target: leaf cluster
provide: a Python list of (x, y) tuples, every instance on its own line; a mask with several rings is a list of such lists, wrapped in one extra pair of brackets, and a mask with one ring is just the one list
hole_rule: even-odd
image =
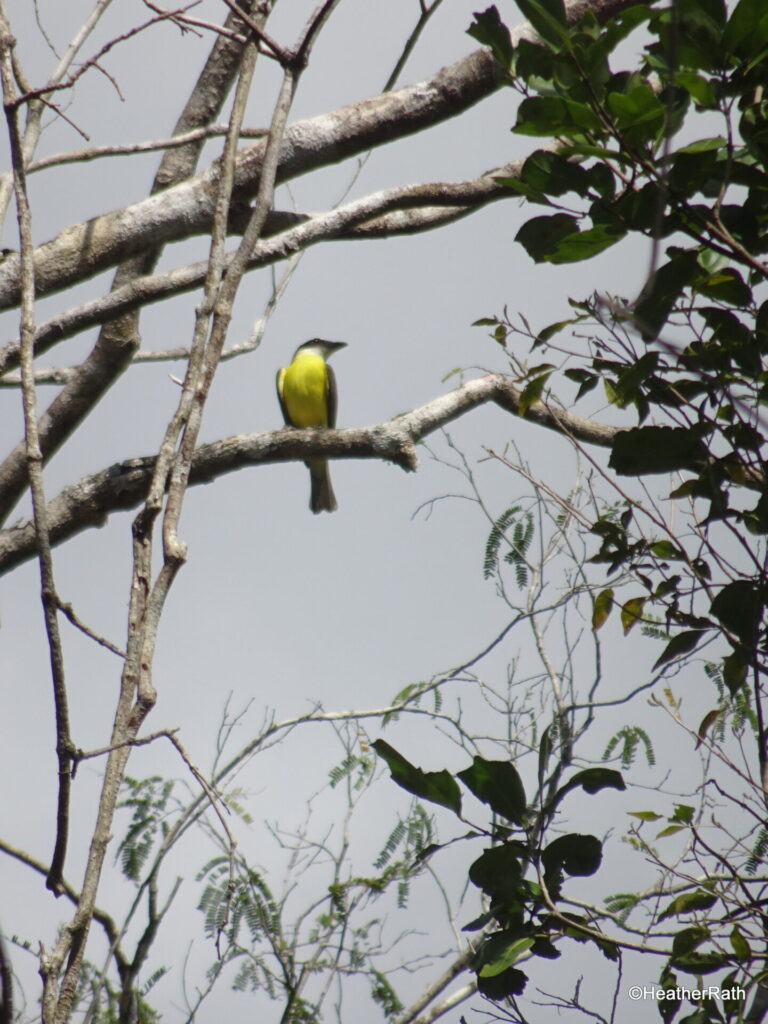
[[(527, 333), (533, 350), (569, 352), (563, 376), (576, 387), (576, 403), (599, 389), (626, 423), (611, 441), (608, 470), (612, 480), (671, 476), (664, 506), (628, 497), (621, 508), (609, 507), (590, 525), (596, 548), (591, 559), (612, 578), (594, 600), (592, 628), (600, 631), (616, 609), (624, 636), (636, 626), (663, 643), (652, 670), (663, 676), (707, 649), (705, 673), (718, 689), (718, 706), (704, 715), (696, 745), (722, 743), (727, 715), (735, 735), (748, 725), (754, 740), (754, 778), (765, 778), (767, 741), (764, 710), (768, 664), (768, 434), (765, 415), (768, 396), (768, 15), (762, 0), (677, 0), (673, 3), (639, 2), (600, 22), (592, 12), (569, 24), (562, 0), (519, 0), (518, 6), (538, 35), (515, 43), (494, 6), (477, 15), (469, 33), (489, 47), (520, 99), (513, 132), (544, 141), (516, 175), (502, 178), (504, 186), (535, 207), (515, 237), (536, 264), (568, 264), (595, 258), (610, 249), (619, 261), (630, 242), (646, 241), (652, 255), (652, 269), (636, 298), (599, 296), (568, 300), (574, 314), (536, 330), (508, 331), (509, 318), (483, 317), (495, 341), (506, 347), (510, 333)], [(672, 990), (680, 971), (697, 976), (729, 971), (721, 987), (759, 979), (762, 953), (751, 948), (745, 930), (764, 927), (755, 908), (744, 903), (738, 925), (723, 933), (730, 909), (725, 890), (706, 884), (686, 889), (658, 911), (652, 921), (679, 921), (660, 984)], [(523, 846), (505, 853), (504, 876), (522, 909), (534, 905), (523, 864), (546, 870), (542, 851)], [(605, 750), (628, 769), (643, 748), (650, 763), (654, 756), (649, 735), (634, 724), (618, 731)], [(523, 953), (532, 954), (517, 917), (506, 942), (497, 938), (492, 969), (503, 975)], [(740, 868), (723, 858), (735, 886), (765, 862), (765, 830), (742, 838), (746, 855)], [(678, 806), (660, 835), (686, 834), (695, 849), (712, 851), (697, 834), (692, 808)], [(735, 1020), (745, 1006), (704, 1000), (689, 1021)], [(627, 68), (624, 41), (640, 28), (641, 56)], [(643, 899), (623, 893), (615, 912), (627, 915)], [(493, 568), (499, 533), (510, 527), (511, 517), (495, 526), (488, 563)], [(680, 1003), (668, 999), (659, 1005), (664, 1021), (675, 1018)], [(638, 587), (619, 599), (618, 588), (631, 579)], [(670, 527), (672, 503), (683, 510)], [(550, 388), (554, 367), (544, 363)], [(577, 344), (562, 342), (567, 330)]]
[[(476, 974), (479, 991), (493, 1000), (523, 993), (528, 977), (516, 964), (532, 957), (555, 959), (561, 955), (556, 943), (565, 938), (594, 943), (608, 959), (617, 959), (616, 947), (591, 920), (558, 907), (568, 878), (593, 875), (602, 861), (602, 842), (592, 834), (567, 833), (550, 840), (545, 835), (546, 827), (569, 792), (579, 789), (592, 796), (607, 788), (624, 789), (621, 773), (601, 766), (578, 771), (542, 801), (529, 801), (522, 778), (512, 762), (475, 756), (470, 766), (454, 775), (448, 771), (425, 772), (380, 738), (372, 746), (387, 764), (396, 783), (411, 794), (449, 809), (463, 822), (462, 787), (487, 806), (493, 816), (490, 828), (470, 830), (466, 838), (484, 837), (491, 842), (469, 868), (469, 880), (482, 892), (485, 911), (463, 929), (469, 932), (482, 932), (471, 967)], [(551, 748), (548, 731), (541, 740), (540, 759), (546, 761)], [(424, 853), (434, 854), (440, 848), (435, 844)]]
[[(665, 249), (636, 300), (570, 300), (576, 315), (532, 333), (534, 348), (547, 347), (565, 328), (591, 321), (603, 331), (590, 352), (564, 372), (578, 386), (577, 401), (599, 385), (616, 409), (634, 411), (637, 423), (615, 433), (608, 466), (617, 477), (677, 476), (668, 498), (689, 503), (695, 510), (692, 541), (637, 529), (629, 504), (620, 519), (606, 512), (591, 527), (600, 544), (592, 560), (606, 565), (609, 574), (630, 571), (646, 591), (621, 610), (625, 632), (654, 605), (660, 606), (667, 626), (665, 646), (654, 668), (685, 658), (717, 636), (730, 648), (721, 663), (721, 675), (732, 695), (745, 685), (751, 670), (762, 670), (767, 641), (768, 580), (756, 551), (752, 570), (717, 576), (717, 554), (706, 538), (717, 523), (749, 544), (768, 535), (768, 450), (764, 414), (768, 398), (768, 300), (764, 295), (768, 270), (768, 101), (763, 84), (768, 78), (768, 16), (759, 0), (741, 0), (729, 8), (723, 0), (682, 0), (668, 7), (640, 2), (601, 24), (591, 12), (569, 26), (561, 0), (526, 0), (518, 5), (539, 36), (513, 45), (495, 7), (478, 14), (469, 32), (488, 46), (521, 96), (514, 132), (551, 140), (527, 159), (518, 178), (505, 178), (505, 186), (548, 211), (525, 221), (516, 238), (536, 262), (565, 263), (589, 259), (626, 238), (640, 236)], [(639, 26), (647, 37), (636, 69), (619, 66), (616, 47)], [(614, 603), (606, 600), (595, 610), (600, 626)], [(499, 527), (489, 543), (487, 565), (493, 566)], [(710, 134), (694, 137), (705, 112)], [(711, 135), (712, 119), (720, 119), (722, 134)]]

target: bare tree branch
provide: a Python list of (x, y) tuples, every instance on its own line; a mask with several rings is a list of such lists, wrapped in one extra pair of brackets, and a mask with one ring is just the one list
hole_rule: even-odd
[[(487, 50), (477, 50), (417, 85), (385, 93), (293, 125), (287, 132), (282, 149), (277, 181), (283, 182), (420, 131), (458, 115), (497, 90), (503, 81), (500, 69)], [(219, 165), (214, 165), (206, 172), (140, 202), (69, 227), (36, 250), (36, 277), (39, 296), (81, 281), (144, 250), (210, 231)], [(244, 207), (257, 191), (266, 147), (263, 140), (243, 149), (238, 157), (234, 192), (235, 204)], [(0, 309), (14, 305), (18, 298), (18, 256), (10, 255), (0, 267)], [(567, 5), (568, 17), (573, 20), (591, 8), (603, 21), (633, 1), (629, 0), (578, 0)], [(533, 34), (525, 24), (514, 31), (515, 38)]]
[[(105, 326), (77, 376), (67, 384), (41, 417), (39, 423), (40, 443), (44, 460), (54, 453), (100, 400), (126, 368), (139, 346), (138, 322), (135, 315), (116, 314), (101, 321)], [(227, 38), (218, 38), (176, 125), (177, 130), (184, 133), (210, 123), (218, 116), (239, 64), (242, 48), (237, 42)], [(183, 147), (167, 152), (158, 168), (152, 188), (155, 195), (189, 176), (196, 164), (205, 139), (201, 138)], [(0, 522), (7, 514), (9, 501), (13, 507), (25, 485), (23, 450), (18, 445), (6, 458), (0, 470), (0, 488), (4, 500), (0, 504)], [(135, 279), (151, 272), (162, 250), (162, 240), (157, 239), (143, 253), (119, 267), (113, 285), (113, 290), (130, 286)]]
[(58, 620), (58, 599), (56, 593), (43, 478), (43, 458), (38, 429), (36, 390), (33, 372), (33, 341), (35, 330), (35, 287), (31, 217), (24, 166), (23, 143), (19, 127), (19, 108), (16, 98), (11, 57), (14, 41), (4, 14), (0, 14), (0, 73), (9, 135), (20, 244), (21, 286), (21, 365), (24, 430), (24, 459), (32, 499), (33, 519), (40, 571), (41, 591), (50, 660), (56, 721), (56, 748), (58, 767), (57, 823), (53, 855), (46, 886), (58, 896), (61, 891), (61, 881), (69, 834), (69, 801), (71, 786), (73, 744), (71, 738), (63, 652)]
[[(78, 31), (48, 82), (49, 86), (54, 87), (64, 78), (86, 40), (94, 30), (112, 0), (97, 0), (93, 10)], [(40, 98), (29, 105), (23, 141), (23, 153), (25, 165), (29, 163), (39, 140), (41, 129), (42, 116), (45, 109), (45, 105)], [(8, 204), (12, 193), (12, 173), (5, 173), (0, 180), (0, 223), (4, 222)], [(0, 5), (0, 11), (6, 20), (4, 0)]]
[[(112, 947), (116, 961), (120, 965), (126, 962), (124, 955), (118, 944), (120, 935), (116, 922), (108, 913), (97, 907), (94, 911), (94, 918), (103, 928), (108, 941)], [(0, 851), (18, 861), (44, 877), (50, 875), (50, 866), (39, 860), (23, 850), (14, 846), (0, 837)], [(73, 904), (77, 904), (79, 897), (78, 892), (66, 880), (62, 880), (62, 892)]]
[[(277, 181), (283, 182), (417, 132), (461, 113), (497, 89), (502, 81), (497, 65), (487, 52), (480, 49), (424, 82), (368, 99), (293, 125), (286, 133), (281, 152)], [(210, 232), (219, 170), (217, 163), (209, 170), (137, 203), (69, 227), (35, 250), (35, 267), (38, 295), (44, 295), (81, 281), (147, 249)], [(233, 193), (235, 208), (243, 210), (258, 190), (266, 146), (263, 139), (239, 152)], [(18, 256), (12, 253), (0, 266), (0, 309), (12, 306), (19, 300)]]
[[(289, 428), (253, 435), (238, 435), (199, 447), (195, 452), (190, 471), (190, 484), (208, 483), (219, 476), (252, 465), (301, 460), (317, 453), (329, 458), (384, 459), (411, 471), (417, 467), (416, 442), (479, 405), (492, 401), (513, 414), (518, 414), (520, 392), (505, 376), (493, 374), (468, 382), (459, 388), (389, 422), (374, 427), (339, 430), (296, 430)], [(69, 486), (49, 504), (48, 514), (51, 543), (58, 544), (89, 527), (103, 525), (110, 513), (134, 509), (145, 496), (156, 461), (152, 455), (122, 462)], [(526, 419), (588, 444), (609, 447), (619, 428), (608, 427), (538, 402), (527, 410)], [(0, 533), (0, 574), (35, 556), (34, 529), (26, 519)]]
[[(28, 175), (55, 167), (73, 163), (86, 163), (99, 159), (132, 155), (167, 150), (184, 146), (191, 142), (206, 140), (225, 135), (228, 128), (223, 125), (213, 125), (192, 130), (169, 138), (143, 142), (96, 146), (54, 154), (31, 162), (26, 169)], [(240, 138), (263, 138), (266, 134), (266, 128), (241, 128)]]
[[(488, 172), (475, 179), (458, 183), (433, 183), (388, 189), (348, 203), (326, 212), (311, 215), (274, 212), (266, 218), (265, 232), (272, 237), (263, 238), (256, 244), (248, 261), (248, 270), (270, 265), (324, 241), (378, 239), (422, 232), (454, 222), (477, 211), (487, 204), (516, 195), (498, 181), (501, 177), (518, 177), (524, 161), (520, 160)], [(206, 262), (202, 261), (156, 275), (140, 277), (100, 298), (83, 304), (40, 326), (35, 334), (35, 354), (42, 354), (60, 341), (138, 307), (198, 288), (205, 279)], [(0, 350), (0, 375), (18, 364), (19, 343), (17, 338)], [(0, 485), (4, 492), (7, 485), (0, 469)], [(11, 378), (10, 383), (14, 385), (19, 381)]]
[[(131, 746), (116, 747), (108, 757), (80, 898), (72, 921), (61, 932), (53, 952), (41, 949), (40, 960), (44, 983), (43, 1018), (46, 1024), (64, 1024), (69, 1018), (78, 983), (104, 860), (110, 839), (117, 798)], [(47, 454), (61, 444), (125, 368), (139, 344), (136, 318), (129, 316), (104, 328), (79, 377), (64, 388), (40, 423), (41, 446)], [(137, 670), (142, 636), (138, 629), (151, 570), (146, 558), (152, 550), (142, 543), (141, 529), (134, 529), (135, 572), (129, 611), (129, 639), (112, 734), (113, 745), (135, 737), (153, 702), (146, 686), (141, 690), (134, 706), (138, 680)], [(175, 128), (182, 132), (210, 123), (218, 114), (241, 61), (242, 47), (228, 38), (218, 37), (207, 63)], [(190, 174), (196, 163), (203, 140), (165, 154), (152, 186), (156, 192)], [(115, 283), (120, 286), (152, 269), (161, 251), (161, 242), (119, 269)], [(52, 432), (49, 425), (59, 417), (58, 429)]]

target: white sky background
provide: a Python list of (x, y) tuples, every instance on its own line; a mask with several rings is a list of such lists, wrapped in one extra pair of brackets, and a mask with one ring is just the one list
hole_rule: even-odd
[[(235, 749), (256, 731), (267, 708), (278, 718), (304, 713), (320, 701), (327, 710), (384, 706), (404, 686), (466, 660), (498, 633), (509, 614), (481, 573), (487, 524), (476, 505), (459, 497), (437, 503), (430, 517), (414, 512), (431, 498), (469, 493), (462, 478), (422, 452), (417, 474), (371, 461), (332, 463), (339, 511), (315, 517), (308, 510), (309, 475), (300, 463), (251, 468), (189, 491), (180, 530), (190, 552), (162, 620), (154, 678), (160, 696), (145, 731), (174, 728), (197, 765), (209, 767), (224, 703), (253, 709), (239, 727)], [(504, 354), (472, 321), (510, 305), (538, 328), (568, 315), (567, 297), (584, 297), (593, 289), (634, 297), (648, 269), (648, 253), (622, 244), (590, 264), (536, 267), (512, 239), (531, 211), (512, 198), (440, 231), (395, 240), (321, 245), (306, 254), (257, 352), (221, 365), (205, 415), (201, 441), (281, 426), (273, 376), (299, 343), (315, 335), (350, 342), (333, 360), (339, 388), (339, 426), (371, 425), (434, 398), (459, 382), (442, 380), (453, 368), (503, 370)], [(5, 712), (0, 730), (4, 836), (44, 861), (51, 856), (55, 803), (54, 731), (37, 566), (29, 563), (0, 581), (0, 666)], [(115, 49), (104, 61), (126, 100), (95, 70), (84, 76), (66, 113), (99, 145), (168, 136), (212, 42), (162, 25)], [(417, 0), (342, 4), (322, 36), (300, 85), (292, 121), (379, 93), (417, 16)], [(531, 151), (536, 143), (510, 135), (518, 95), (506, 89), (449, 124), (375, 151), (353, 188), (356, 196), (397, 184), (469, 178)], [(116, 461), (155, 451), (178, 396), (176, 364), (132, 368), (46, 469), (47, 493)], [(240, 845), (260, 866), (280, 863), (262, 820), (298, 827), (307, 801), (341, 755), (327, 728), (314, 724), (252, 762), (240, 776), (256, 823), (249, 829), (234, 823)], [(120, 514), (55, 551), (58, 591), (96, 631), (124, 644), (133, 515)], [(66, 225), (144, 197), (159, 156), (151, 154), (56, 169), (31, 177), (35, 240), (42, 243)], [(485, 446), (499, 450), (513, 440), (535, 473), (558, 490), (567, 490), (576, 468), (565, 441), (493, 409), (481, 409), (452, 424), (450, 436), (477, 472), (494, 517), (528, 487), (499, 465), (479, 464)], [(84, 749), (106, 745), (119, 678), (119, 662), (63, 624), (74, 741)], [(189, 873), (147, 973), (163, 961), (173, 968), (153, 995), (171, 1022), (180, 1018), (179, 950), (194, 942), (193, 964), (208, 964), (214, 953), (203, 937), (193, 876), (212, 849), (193, 835), (164, 881)], [(47, 894), (42, 879), (5, 860), (0, 875), (3, 931), (52, 942), (71, 908)], [(478, 3), (453, 0), (434, 16), (400, 81), (416, 82), (477, 47), (465, 32)], [(466, 756), (427, 722), (407, 719), (385, 731), (387, 740), (427, 769), (466, 767)], [(189, 343), (197, 294), (148, 308), (141, 317), (142, 348), (155, 350)], [(81, 765), (72, 796), (73, 827), (66, 877), (79, 883), (102, 767), (93, 761)], [(56, 61), (41, 42), (29, 0), (9, 0), (20, 59), (34, 84), (43, 81)], [(386, 778), (361, 816), (360, 849), (375, 855), (407, 800)], [(352, 162), (294, 182), (291, 192), (299, 209), (326, 209), (339, 199), (353, 171)], [(247, 338), (269, 292), (269, 271), (250, 274), (239, 293), (229, 343)], [(657, 649), (618, 641), (609, 667), (620, 693), (645, 680)], [(40, 19), (61, 51), (90, 5), (40, 1)], [(132, 776), (184, 773), (167, 743), (135, 750), (128, 767)], [(270, 116), (278, 75), (261, 60), (246, 124), (263, 126)], [(85, 53), (149, 14), (138, 1), (115, 4)], [(280, 3), (268, 29), (281, 42), (292, 43), (313, 4)], [(38, 320), (105, 290), (112, 271), (91, 283), (39, 302)], [(0, 390), (0, 431), (7, 448), (21, 436), (20, 395)], [(69, 125), (50, 117), (37, 155), (85, 146)], [(232, 996), (222, 982), (200, 1020), (253, 1011), (252, 996)], [(600, 813), (599, 836), (612, 824), (621, 833), (627, 800), (600, 795), (600, 811), (586, 800), (577, 814)], [(76, 363), (93, 344), (94, 332), (57, 346), (40, 365)], [(106, 907), (126, 905), (131, 894), (110, 863), (99, 903)], [(163, 266), (181, 265), (204, 256), (205, 238), (166, 249)], [(460, 847), (434, 866), (460, 880), (479, 850)], [(506, 664), (526, 642), (514, 636), (480, 672), (503, 679)], [(14, 964), (34, 997), (36, 961), (13, 950)], [(596, 734), (593, 757), (630, 714), (621, 711)], [(415, 903), (396, 928), (423, 927), (424, 909)], [(221, 21), (224, 6), (207, 0), (194, 15)], [(3, 341), (17, 334), (16, 313), (2, 317)], [(647, 1008), (628, 1005), (623, 1021), (646, 1021)], [(672, 743), (677, 733), (657, 716), (652, 723)], [(502, 18), (518, 23), (515, 5), (501, 3)], [(607, 982), (600, 978), (584, 991), (597, 999)], [(3, 244), (16, 248), (12, 214)], [(428, 979), (420, 975), (405, 986), (415, 994)], [(431, 439), (436, 452), (454, 459), (442, 440)], [(200, 163), (204, 169), (219, 150), (213, 143)], [(41, 407), (54, 396), (54, 388), (39, 389)], [(354, 988), (345, 1019), (356, 1020)], [(603, 868), (620, 879), (620, 860)], [(570, 972), (568, 949), (557, 972)], [(450, 948), (451, 934), (429, 948)], [(94, 928), (91, 955), (102, 939)], [(635, 806), (653, 806), (645, 793)], [(370, 737), (382, 734), (372, 719)]]

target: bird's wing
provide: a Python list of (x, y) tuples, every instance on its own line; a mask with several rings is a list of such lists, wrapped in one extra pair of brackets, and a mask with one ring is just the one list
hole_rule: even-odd
[(337, 391), (335, 375), (333, 370), (330, 365), (326, 364), (326, 392), (327, 414), (327, 426), (334, 429), (336, 425), (337, 403)]
[(283, 379), (287, 368), (281, 368), (277, 371), (276, 380), (276, 389), (279, 402), (284, 420), (285, 426), (292, 426), (288, 414), (287, 408), (283, 398)]

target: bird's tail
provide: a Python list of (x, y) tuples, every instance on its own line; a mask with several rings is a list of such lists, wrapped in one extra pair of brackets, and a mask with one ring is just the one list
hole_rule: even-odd
[(310, 471), (311, 483), (310, 507), (312, 512), (316, 514), (323, 511), (334, 512), (338, 507), (331, 483), (328, 461), (324, 459), (311, 459), (306, 463)]

